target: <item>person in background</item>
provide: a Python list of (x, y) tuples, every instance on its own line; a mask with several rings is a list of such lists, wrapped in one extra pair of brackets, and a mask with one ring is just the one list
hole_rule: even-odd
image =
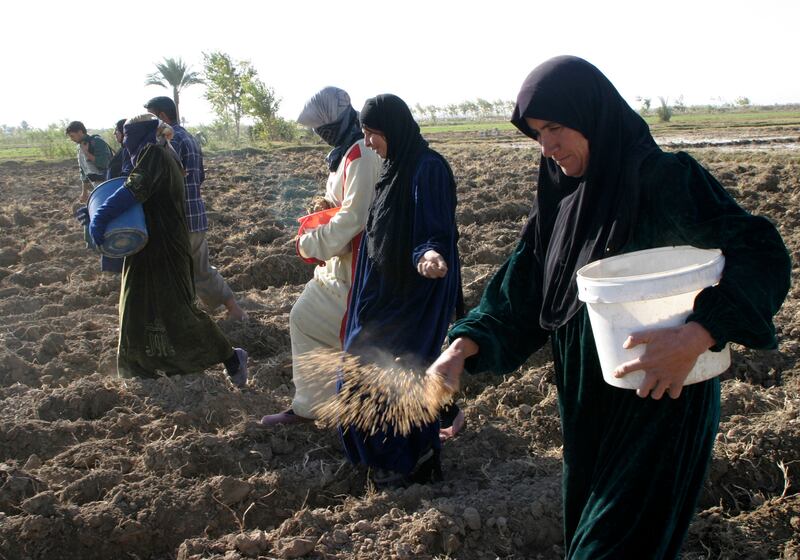
[[(366, 146), (376, 151), (384, 160), (358, 257), (348, 309), (343, 349), (364, 363), (382, 366), (386, 356), (399, 359), (410, 367), (426, 367), (439, 355), (448, 326), (463, 306), (456, 220), (456, 184), (451, 168), (442, 156), (429, 148), (404, 100), (387, 93), (367, 100), (360, 116)], [(352, 426), (341, 426), (340, 432), (347, 457), (352, 463), (368, 465), (372, 481), (378, 489), (439, 480), (442, 476), (440, 456), (440, 422), (436, 421), (415, 428), (406, 436), (401, 436), (393, 429), (367, 434)]]
[[(123, 176), (123, 168), (127, 165), (128, 169), (124, 176), (128, 175), (132, 167), (127, 152), (122, 145), (123, 139), (123, 127), (126, 121), (125, 119), (121, 119), (115, 124), (114, 134), (115, 138), (120, 145), (120, 149), (114, 154), (109, 163), (105, 178), (108, 180)], [(101, 255), (100, 259), (102, 272), (121, 273), (123, 265), (123, 258), (116, 258), (105, 255)], [(92, 247), (88, 233), (88, 229), (89, 219), (88, 210), (85, 206), (76, 210), (75, 215), (78, 220), (85, 228), (85, 239), (87, 243), (87, 248)]]
[(106, 174), (106, 180), (121, 177), (127, 177), (132, 169), (129, 155), (122, 144), (124, 135), (123, 130), (126, 119), (120, 119), (115, 125), (114, 134), (115, 138), (120, 146), (119, 150), (116, 152), (110, 161)]
[(338, 211), (329, 222), (299, 236), (296, 245), (299, 256), (308, 262), (317, 264), (313, 276), (292, 308), (290, 315), (293, 378), (295, 393), (291, 408), (280, 413), (264, 416), (260, 423), (265, 426), (311, 421), (315, 418), (314, 406), (335, 395), (334, 378), (327, 384), (300, 362), (301, 355), (323, 348), (341, 349), (341, 339), (355, 260), (382, 163), (377, 153), (365, 147), (357, 113), (351, 104), (349, 95), (343, 90), (335, 87), (326, 87), (315, 94), (307, 101), (297, 122), (311, 128), (332, 148), (325, 158), (329, 173), (323, 201), (315, 210), (338, 207)]
[[(542, 147), (537, 189), (531, 213), (516, 249), (487, 285), (479, 305), (449, 331), (451, 343), (427, 372), (441, 377), (455, 391), (463, 371), (509, 373), (521, 366), (534, 351), (551, 341), (563, 436), (563, 513), (565, 558), (676, 559), (694, 512), (712, 452), (720, 414), (720, 378), (683, 386), (700, 353), (721, 350), (729, 341), (755, 348), (776, 348), (774, 317), (789, 290), (791, 263), (780, 234), (767, 219), (746, 213), (707, 170), (685, 153), (665, 153), (658, 148), (646, 124), (598, 69), (581, 58), (562, 56), (545, 61), (528, 75), (518, 95), (511, 123)], [(626, 349), (647, 343), (643, 356), (617, 367), (617, 378), (642, 369), (646, 376), (637, 391), (617, 388), (604, 382), (586, 306), (578, 299), (576, 273), (582, 266), (603, 258), (644, 249), (684, 245), (721, 249), (727, 261), (719, 284), (700, 291), (684, 325), (635, 333), (623, 344)]]
[(201, 186), (205, 179), (205, 173), (202, 152), (197, 140), (183, 127), (177, 121), (177, 110), (173, 100), (165, 96), (151, 98), (145, 105), (145, 109), (172, 127), (175, 133), (170, 143), (178, 154), (185, 173), (185, 195), (186, 217), (189, 234), (194, 271), (194, 281), (198, 297), (210, 309), (215, 311), (221, 304), (226, 307), (228, 320), (247, 321), (247, 315), (237, 302), (232, 291), (215, 267), (211, 266), (206, 235), (208, 224), (205, 206), (201, 192)]
[(83, 123), (79, 121), (73, 121), (68, 124), (65, 133), (70, 139), (77, 144), (77, 154), (82, 190), (79, 200), (82, 205), (86, 203), (91, 192), (96, 184), (105, 180), (106, 174), (113, 152), (106, 142), (98, 135), (89, 135)]
[(118, 374), (122, 377), (152, 377), (199, 372), (215, 364), (223, 363), (231, 381), (237, 387), (245, 387), (247, 380), (247, 352), (240, 348), (233, 348), (214, 321), (196, 306), (188, 230), (186, 226), (183, 173), (178, 156), (169, 144), (172, 129), (148, 113), (128, 120), (124, 126), (124, 146), (130, 155), (133, 168), (125, 183), (107, 198), (92, 217), (89, 227), (92, 238), (98, 246), (102, 245), (108, 223), (138, 202), (142, 204), (148, 229), (148, 241), (142, 250), (124, 258), (121, 289), (118, 355)]

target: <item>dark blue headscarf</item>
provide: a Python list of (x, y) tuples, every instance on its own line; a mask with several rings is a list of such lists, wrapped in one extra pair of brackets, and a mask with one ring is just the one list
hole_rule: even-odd
[(131, 163), (135, 166), (138, 160), (139, 155), (143, 148), (148, 145), (157, 143), (157, 130), (160, 122), (157, 118), (151, 120), (136, 122), (126, 122), (123, 128), (123, 145), (130, 155)]
[(335, 172), (348, 149), (357, 141), (364, 137), (360, 127), (359, 114), (350, 106), (339, 119), (332, 123), (315, 128), (314, 131), (327, 143), (333, 147), (326, 157), (326, 161), (331, 172)]

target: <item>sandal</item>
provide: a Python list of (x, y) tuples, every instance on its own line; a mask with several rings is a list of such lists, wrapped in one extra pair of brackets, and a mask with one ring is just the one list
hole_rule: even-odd
[(438, 482), (444, 479), (441, 465), (440, 450), (429, 448), (418, 460), (411, 472), (407, 477), (410, 483), (426, 484), (433, 482)]
[(297, 414), (290, 408), (282, 412), (275, 414), (263, 416), (259, 423), (264, 427), (270, 427), (280, 425), (286, 425), (293, 424), (314, 422), (314, 419), (304, 417)]
[(369, 478), (377, 490), (384, 490), (402, 488), (407, 486), (407, 480), (405, 475), (399, 472), (380, 468), (370, 469)]

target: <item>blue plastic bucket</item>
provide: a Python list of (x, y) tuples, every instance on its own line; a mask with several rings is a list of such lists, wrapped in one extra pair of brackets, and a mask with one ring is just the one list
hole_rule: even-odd
[[(148, 234), (143, 209), (141, 203), (136, 203), (122, 214), (109, 222), (104, 235), (104, 243), (97, 249), (104, 255), (118, 258), (133, 255), (142, 249), (147, 244)], [(125, 183), (126, 177), (119, 177), (104, 182), (97, 186), (90, 195), (87, 205), (91, 221), (93, 220), (98, 210), (109, 196)]]

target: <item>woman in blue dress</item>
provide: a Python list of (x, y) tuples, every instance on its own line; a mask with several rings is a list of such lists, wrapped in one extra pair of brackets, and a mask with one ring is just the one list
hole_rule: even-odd
[[(349, 304), (344, 343), (345, 352), (358, 356), (362, 362), (379, 363), (386, 355), (401, 359), (410, 366), (426, 367), (438, 356), (448, 327), (462, 301), (460, 265), (457, 247), (458, 234), (455, 221), (456, 187), (451, 168), (441, 155), (429, 148), (404, 101), (397, 96), (386, 94), (367, 100), (360, 115), (366, 144), (383, 158), (384, 163), (366, 225), (366, 240), (359, 252)], [(351, 426), (342, 426), (341, 433), (346, 453), (351, 462), (370, 466), (372, 480), (378, 487), (395, 486), (416, 482), (422, 483), (441, 478), (439, 421), (413, 429), (406, 437), (392, 431), (367, 434)]]

